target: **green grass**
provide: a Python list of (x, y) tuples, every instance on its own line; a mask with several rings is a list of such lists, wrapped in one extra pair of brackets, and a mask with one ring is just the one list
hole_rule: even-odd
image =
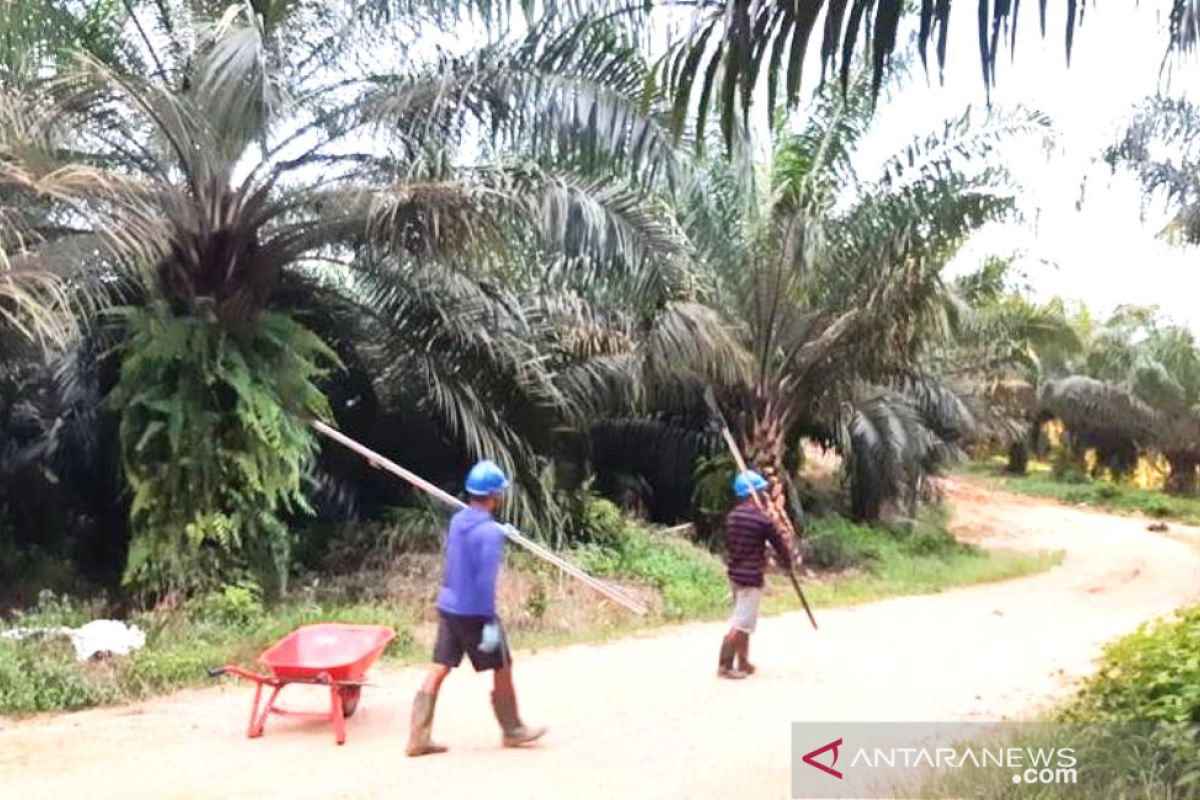
[(1165, 519), (1200, 525), (1200, 498), (1174, 496), (1158, 491), (1117, 484), (1105, 479), (1086, 479), (1082, 482), (1066, 482), (1055, 479), (1049, 472), (1033, 471), (1023, 476), (1008, 475), (1002, 471), (1002, 463), (991, 460), (970, 462), (964, 466), (963, 472), (982, 479), (995, 489), (1051, 499), (1068, 504), (1089, 506), (1121, 513), (1139, 514), (1158, 519)]
[[(815, 580), (801, 579), (806, 596), (814, 608), (845, 606), (899, 596), (933, 593), (956, 587), (1016, 578), (1041, 572), (1061, 562), (1062, 552), (1021, 553), (1001, 550), (987, 551), (956, 541), (945, 532), (943, 512), (927, 511), (913, 531), (883, 529), (854, 523), (837, 516), (811, 520), (809, 534), (815, 540), (830, 540), (821, 547), (838, 549), (840, 566), (848, 568), (837, 574), (822, 572)], [(657, 583), (664, 598), (663, 612), (646, 618), (622, 617), (620, 621), (580, 631), (523, 631), (516, 643), (535, 650), (581, 642), (602, 642), (629, 635), (649, 635), (666, 623), (685, 621), (708, 621), (725, 618), (729, 610), (729, 593), (723, 565), (714, 555), (679, 540), (664, 540), (639, 533), (639, 543), (624, 556), (581, 548), (573, 554), (577, 561), (598, 576), (627, 578), (633, 575)], [(768, 573), (762, 614), (771, 615), (800, 610), (791, 582), (775, 569)]]
[[(131, 620), (147, 632), (147, 646), (129, 657), (93, 664), (76, 664), (67, 641), (0, 641), (0, 714), (23, 714), (124, 702), (207, 681), (207, 668), (228, 663), (250, 664), (263, 648), (299, 625), (322, 620), (385, 624), (397, 628), (401, 637), (385, 656), (398, 663), (423, 662), (427, 654), (417, 644), (414, 621), (424, 610), (383, 602), (322, 602), (297, 597), (270, 609), (263, 606), (254, 587), (234, 585), (194, 600), (178, 610), (137, 614)], [(1057, 562), (1057, 555), (986, 552), (955, 541), (944, 531), (944, 516), (932, 511), (910, 530), (888, 530), (853, 524), (836, 516), (812, 521), (811, 536), (820, 558), (850, 569), (804, 584), (811, 603), (819, 607), (859, 603), (891, 596), (934, 592), (955, 586), (1011, 578), (1045, 569)], [(538, 648), (583, 641), (595, 642), (653, 629), (665, 623), (722, 618), (728, 611), (728, 587), (722, 562), (706, 550), (623, 521), (604, 546), (581, 546), (568, 555), (596, 575), (640, 582), (657, 591), (659, 610), (646, 618), (623, 616), (618, 622), (585, 626), (567, 631), (533, 628), (515, 634), (515, 646)], [(82, 624), (102, 611), (45, 594), (36, 609), (13, 620), (16, 626), (33, 627)], [(797, 601), (787, 579), (772, 574), (764, 611), (769, 614), (796, 609)], [(510, 555), (510, 570), (550, 570), (518, 551)]]
[(1039, 791), (1012, 785), (1008, 775), (998, 771), (944, 777), (926, 786), (929, 796), (955, 796), (1002, 800), (1015, 800), (1034, 797), (1119, 798), (1126, 800), (1193, 800), (1200, 797), (1200, 741), (1197, 737), (1200, 708), (1200, 606), (1182, 610), (1174, 618), (1147, 624), (1106, 647), (1099, 671), (1083, 685), (1076, 697), (1048, 718), (1060, 726), (1043, 725), (1037, 732), (1019, 735), (1011, 744), (1020, 747), (1075, 747), (1079, 765), (1078, 784), (1067, 788), (1044, 787)]
[(576, 561), (586, 570), (599, 577), (631, 579), (655, 586), (662, 598), (661, 618), (670, 621), (708, 617), (724, 605), (728, 589), (723, 564), (712, 554), (685, 541), (661, 536), (632, 525), (624, 533), (618, 548), (580, 548), (573, 554)]
[[(944, 512), (939, 509), (926, 509), (912, 530), (891, 530), (857, 524), (836, 516), (811, 521), (810, 535), (817, 542), (827, 538), (840, 543), (863, 565), (834, 580), (809, 581), (804, 584), (805, 594), (813, 606), (836, 606), (857, 604), (889, 597), (934, 593), (955, 587), (1010, 579), (1040, 572), (1061, 563), (1062, 552), (1041, 552), (1027, 553), (1003, 550), (984, 550), (956, 540), (946, 532)], [(769, 613), (794, 609), (798, 601), (786, 577), (773, 575), (770, 582), (776, 590), (766, 600), (765, 607)]]

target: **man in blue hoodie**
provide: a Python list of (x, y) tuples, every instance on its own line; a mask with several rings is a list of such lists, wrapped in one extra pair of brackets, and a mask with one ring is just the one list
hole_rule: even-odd
[(465, 482), (470, 504), (452, 517), (446, 540), (444, 573), (437, 603), (440, 618), (432, 665), (414, 701), (407, 754), (413, 756), (445, 752), (447, 748), (432, 741), (431, 731), (436, 699), (442, 683), (452, 669), (460, 664), (465, 653), (476, 671), (492, 670), (494, 685), (492, 696), (493, 709), (502, 729), (502, 744), (506, 747), (517, 747), (534, 742), (547, 732), (545, 728), (526, 726), (520, 721), (512, 678), (511, 653), (495, 610), (495, 593), (497, 574), (502, 560), (505, 535), (493, 516), (510, 481), (493, 461), (483, 460), (471, 468)]

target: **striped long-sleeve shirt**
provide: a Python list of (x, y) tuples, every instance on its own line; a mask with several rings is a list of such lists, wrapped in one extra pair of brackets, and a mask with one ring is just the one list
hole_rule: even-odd
[(725, 540), (727, 571), (729, 579), (736, 585), (750, 587), (763, 587), (767, 557), (766, 547), (768, 543), (775, 549), (780, 565), (790, 566), (790, 556), (785, 542), (767, 515), (752, 502), (743, 502), (730, 511), (725, 520)]

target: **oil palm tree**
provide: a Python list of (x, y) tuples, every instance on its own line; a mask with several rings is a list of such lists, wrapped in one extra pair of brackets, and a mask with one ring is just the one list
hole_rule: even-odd
[[(131, 75), (89, 56), (48, 88), (4, 86), (4, 104), (15, 109), (0, 135), (0, 187), (7, 212), (26, 203), (48, 206), (37, 221), (7, 213), (5, 235), (28, 263), (48, 270), (78, 262), (61, 256), (68, 245), (97, 255), (112, 272), (142, 280), (151, 305), (132, 315), (118, 400), (124, 403), (122, 438), (142, 542), (131, 550), (131, 571), (197, 540), (236, 552), (252, 511), (230, 496), (255, 485), (274, 485), (264, 501), (269, 546), (261, 555), (285, 575), (286, 535), (271, 513), (304, 505), (298, 480), (315, 446), (301, 418), (329, 414), (316, 382), (333, 353), (276, 306), (276, 292), (283, 274), (329, 288), (354, 286), (347, 273), (403, 288), (502, 278), (515, 262), (507, 253), (556, 254), (574, 264), (653, 264), (679, 255), (673, 223), (620, 177), (597, 178), (578, 167), (590, 160), (622, 165), (646, 187), (671, 171), (666, 139), (625, 93), (635, 69), (628, 48), (584, 46), (608, 32), (596, 26), (537, 27), (520, 38), (490, 43), (473, 53), (436, 57), (398, 72), (370, 72), (326, 86), (321, 66), (306, 72), (290, 60), (286, 4), (256, 4), (191, 29), (152, 59), (159, 65), (150, 76)], [(170, 470), (226, 436), (254, 458)], [(457, 392), (453, 406), (481, 412), (488, 398), (470, 397), (470, 382), (447, 383), (423, 377), (435, 405), (449, 392)], [(225, 389), (213, 394), (195, 382), (189, 358), (209, 359)], [(528, 159), (487, 163), (480, 156), (509, 153), (517, 140), (528, 142)], [(468, 450), (482, 450), (489, 442), (457, 424)], [(487, 131), (493, 146), (464, 161), (464, 152)], [(52, 234), (31, 235), (43, 220), (68, 221)], [(302, 23), (321, 10), (314, 4), (297, 4)], [(446, 313), (463, 330), (479, 320)], [(539, 358), (521, 363), (523, 374), (538, 373)], [(393, 316), (408, 314), (413, 297), (405, 296)]]
[(950, 336), (932, 342), (923, 360), (926, 370), (942, 377), (968, 404), (978, 425), (974, 444), (1007, 449), (1009, 472), (1024, 473), (1037, 430), (1038, 390), (1043, 379), (1064, 376), (1069, 362), (1080, 354), (1083, 343), (1061, 300), (1038, 303), (1007, 284), (1012, 259), (991, 257), (976, 272), (960, 278), (950, 287), (958, 306)]
[(1166, 490), (1181, 494), (1195, 494), (1197, 485), (1197, 469), (1200, 465), (1200, 352), (1190, 331), (1181, 326), (1160, 323), (1153, 308), (1131, 307), (1119, 309), (1105, 324), (1087, 329), (1082, 357), (1074, 362), (1076, 373), (1045, 383), (1040, 394), (1040, 412), (1063, 422), (1068, 435), (1069, 456), (1080, 466), (1087, 449), (1096, 450), (1098, 468), (1108, 468), (1118, 475), (1130, 471), (1143, 451), (1160, 452), (1169, 464)]
[[(77, 51), (84, 50), (110, 63), (133, 67), (137, 62), (136, 52), (121, 40), (120, 15), (111, 4), (95, 4), (92, 8), (44, 0), (11, 0), (3, 5), (4, 23), (0, 28), (0, 88), (0, 127), (9, 130), (27, 128), (30, 106), (16, 101), (20, 89), (36, 96), (36, 86), (68, 65)], [(53, 348), (63, 348), (77, 333), (76, 303), (87, 298), (79, 292), (78, 270), (59, 271), (27, 256), (31, 245), (64, 229), (63, 223), (45, 218), (48, 208), (45, 203), (15, 202), (0, 189), (0, 319), (0, 355), (7, 342), (20, 350), (24, 346), (11, 340), (13, 336)], [(87, 258), (86, 250), (72, 253), (79, 262)], [(49, 98), (41, 95), (36, 102), (50, 102)]]
[(961, 402), (916, 373), (925, 339), (947, 326), (948, 302), (940, 270), (962, 241), (980, 225), (1009, 211), (1012, 199), (1000, 172), (987, 164), (994, 144), (1013, 134), (1046, 131), (1043, 117), (1025, 113), (979, 126), (967, 114), (889, 160), (879, 180), (865, 180), (856, 173), (853, 154), (871, 125), (873, 86), (864, 73), (847, 93), (823, 91), (795, 133), (780, 136), (769, 170), (751, 171), (716, 162), (684, 225), (696, 242), (711, 290), (708, 300), (740, 331), (751, 362), (747, 380), (722, 386), (723, 399), (738, 427), (747, 458), (774, 479), (776, 515), (782, 520), (790, 451), (804, 432), (840, 447), (848, 461), (853, 509), (859, 516), (876, 517), (887, 499), (915, 503), (922, 473), (942, 456), (942, 447), (967, 422)]
[[(1191, 333), (1179, 326), (1159, 324), (1154, 308), (1122, 307), (1103, 325), (1088, 331), (1087, 358), (1077, 365), (1077, 371), (1100, 382), (1079, 382), (1077, 390), (1064, 396), (1070, 403), (1059, 402), (1054, 409), (1073, 415), (1085, 438), (1116, 437), (1123, 442), (1123, 449), (1152, 448), (1164, 454), (1170, 465), (1167, 489), (1192, 495), (1196, 490), (1198, 420), (1194, 411), (1197, 400), (1196, 349)], [(1146, 100), (1133, 116), (1123, 134), (1104, 154), (1112, 168), (1131, 171), (1142, 184), (1148, 202), (1164, 200), (1171, 216), (1161, 235), (1170, 242), (1189, 244), (1200, 243), (1200, 109), (1187, 99), (1157, 95)], [(1196, 5), (1189, 3), (1176, 3), (1171, 19), (1172, 44), (1192, 48), (1196, 35)], [(1100, 415), (1089, 420), (1086, 415), (1090, 411)]]
[[(693, 245), (698, 268), (694, 292), (711, 312), (679, 327), (690, 335), (659, 339), (661, 352), (679, 355), (655, 360), (668, 369), (633, 370), (645, 396), (639, 419), (606, 431), (617, 440), (631, 433), (688, 440), (673, 453), (712, 452), (700, 396), (712, 385), (751, 463), (774, 481), (773, 511), (779, 523), (789, 529), (790, 479), (802, 433), (841, 449), (847, 458), (853, 510), (862, 517), (878, 517), (886, 503), (901, 500), (911, 509), (919, 493), (921, 475), (944, 458), (971, 425), (970, 414), (955, 394), (919, 369), (925, 341), (948, 327), (952, 307), (940, 277), (941, 268), (968, 233), (1011, 208), (1010, 193), (1000, 172), (986, 165), (995, 143), (1019, 132), (1045, 133), (1045, 119), (1024, 113), (978, 128), (969, 115), (949, 122), (936, 134), (918, 140), (887, 163), (879, 180), (865, 180), (854, 171), (854, 152), (871, 126), (873, 87), (864, 72), (846, 94), (831, 89), (819, 94), (795, 133), (779, 137), (769, 166), (742, 160), (710, 159), (685, 189), (681, 221)], [(608, 366), (627, 367), (618, 354), (641, 339), (597, 336)], [(619, 449), (619, 442), (605, 441), (605, 451)], [(963, 165), (978, 160), (984, 166), (972, 171)]]

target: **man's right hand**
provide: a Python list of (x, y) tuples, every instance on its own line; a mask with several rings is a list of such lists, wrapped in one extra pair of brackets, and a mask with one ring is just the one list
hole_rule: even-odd
[(484, 625), (482, 632), (481, 641), (478, 647), (479, 650), (485, 653), (492, 653), (499, 647), (501, 640), (499, 624), (493, 621)]

